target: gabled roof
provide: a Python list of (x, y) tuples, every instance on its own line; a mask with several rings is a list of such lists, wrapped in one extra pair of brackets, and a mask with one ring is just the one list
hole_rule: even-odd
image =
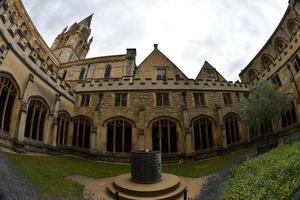
[(164, 54), (158, 49), (158, 45), (156, 44), (154, 44), (154, 49), (140, 64), (137, 68), (137, 72), (139, 72), (139, 71), (145, 62), (149, 60), (155, 53), (158, 53), (161, 57), (162, 55), (162, 58), (167, 60), (175, 69), (175, 70), (179, 72), (185, 77), (182, 78), (189, 79), (174, 63)]
[(216, 76), (216, 80), (221, 81), (219, 82), (225, 81), (227, 82), (225, 78), (215, 69), (217, 68), (215, 68), (207, 61), (205, 61), (198, 75), (197, 76), (196, 80), (197, 80), (201, 79), (206, 80), (208, 79), (208, 75), (207, 70), (213, 70), (215, 73), (217, 77)]

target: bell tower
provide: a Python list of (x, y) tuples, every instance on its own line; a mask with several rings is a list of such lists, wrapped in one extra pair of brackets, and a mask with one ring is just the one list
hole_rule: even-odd
[(92, 14), (78, 23), (76, 21), (68, 30), (68, 27), (64, 28), (62, 32), (57, 36), (51, 47), (51, 49), (54, 54), (59, 60), (61, 63), (65, 63), (80, 60), (85, 59), (88, 52), (90, 48), (90, 46), (93, 40), (93, 37), (89, 39), (91, 32), (90, 26), (93, 15), (94, 14)]

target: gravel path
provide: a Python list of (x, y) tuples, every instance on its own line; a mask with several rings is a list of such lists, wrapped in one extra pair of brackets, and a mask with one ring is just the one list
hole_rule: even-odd
[(3, 200), (43, 200), (33, 187), (29, 185), (23, 176), (13, 167), (11, 163), (1, 151), (0, 152), (0, 199)]

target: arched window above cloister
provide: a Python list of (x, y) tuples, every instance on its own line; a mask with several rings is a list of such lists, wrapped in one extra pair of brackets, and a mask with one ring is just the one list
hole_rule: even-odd
[(79, 148), (89, 148), (90, 146), (90, 140), (91, 128), (92, 124), (90, 120), (83, 117), (78, 117), (73, 120), (74, 127), (73, 128), (73, 146)]
[(237, 115), (233, 113), (229, 113), (231, 114), (227, 114), (224, 118), (224, 123), (226, 132), (226, 136), (227, 144), (234, 144), (240, 142), (240, 138), (239, 127), (238, 122), (239, 124), (239, 119)]
[(289, 19), (291, 20), (288, 20), (287, 24), (288, 30), (291, 35), (296, 35), (294, 34), (300, 33), (300, 22), (298, 20), (294, 19)]
[(273, 64), (273, 60), (271, 56), (266, 54), (264, 54), (263, 56), (262, 54), (261, 61), (261, 69), (262, 71), (267, 70), (269, 70), (272, 64)]
[(288, 46), (287, 41), (282, 38), (277, 38), (275, 41), (274, 46), (277, 53), (280, 54), (284, 51), (287, 47)]
[(213, 123), (211, 119), (205, 116), (201, 116), (193, 120), (192, 125), (193, 130), (194, 146), (195, 150), (199, 150), (208, 149), (212, 148), (214, 146), (213, 141)]
[(67, 140), (68, 128), (70, 121), (70, 116), (65, 112), (59, 112), (57, 119), (57, 126), (58, 124), (57, 131), (57, 135), (56, 139), (57, 139), (56, 143), (59, 145), (65, 145), (67, 144)]

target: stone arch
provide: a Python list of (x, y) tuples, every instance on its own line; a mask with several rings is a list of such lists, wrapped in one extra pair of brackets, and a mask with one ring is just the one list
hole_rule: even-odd
[(199, 115), (192, 120), (192, 124), (191, 124), (194, 144), (194, 148), (196, 151), (199, 150), (203, 150), (213, 148), (214, 144), (213, 135), (213, 126), (216, 125), (216, 124), (213, 118), (209, 116), (205, 115)]
[(256, 70), (252, 69), (250, 69), (248, 73), (248, 78), (250, 83), (251, 82), (255, 80), (258, 80), (258, 72)]
[(232, 112), (227, 114), (223, 117), (224, 126), (225, 124), (226, 136), (226, 140), (228, 145), (234, 144), (240, 142), (241, 139), (239, 127), (239, 124), (241, 120), (238, 114)]
[(67, 143), (67, 137), (69, 126), (70, 120), (71, 122), (71, 117), (69, 113), (63, 110), (59, 111), (58, 110), (57, 121), (57, 131), (56, 144), (61, 145), (66, 145)]
[(178, 151), (178, 139), (179, 137), (177, 128), (179, 124), (178, 121), (173, 119), (169, 117), (159, 117), (150, 121), (149, 125), (151, 125), (152, 137), (152, 149), (155, 151), (160, 151), (163, 153), (174, 153)]
[(274, 45), (275, 51), (279, 54), (280, 54), (287, 48), (288, 44), (288, 43), (284, 38), (280, 37), (279, 37), (275, 39)]
[(133, 125), (132, 121), (127, 119), (128, 118), (120, 117), (115, 117), (109, 119), (105, 121), (106, 128), (107, 130), (107, 140), (106, 145), (107, 143), (106, 150), (109, 152), (115, 153), (116, 152), (127, 153), (131, 152), (132, 146), (132, 139)]
[(136, 125), (135, 121), (129, 118), (122, 116), (115, 116), (110, 118), (109, 118), (105, 120), (102, 124), (102, 127), (106, 126), (106, 123), (113, 120), (119, 119), (123, 119), (130, 122), (130, 124), (131, 122), (133, 126), (136, 127)]
[(26, 122), (25, 127), (25, 132), (24, 136), (29, 139), (42, 142), (44, 138), (44, 133), (46, 125), (47, 117), (50, 111), (50, 107), (43, 97), (37, 96), (31, 96), (28, 101), (27, 112)]
[(13, 108), (16, 103), (16, 99), (20, 99), (20, 89), (16, 81), (13, 76), (9, 73), (0, 71), (0, 76), (0, 130), (3, 134), (4, 132), (8, 133), (11, 129), (11, 124), (12, 126), (11, 120), (13, 116), (12, 115)]
[(92, 120), (89, 118), (85, 116), (81, 116), (81, 115), (73, 118), (73, 139), (72, 143), (74, 147), (79, 148), (83, 148), (87, 149), (90, 148), (90, 138), (92, 126)]
[(274, 62), (273, 63), (273, 58), (268, 54), (263, 54), (261, 57), (261, 71), (263, 71), (267, 69), (268, 70), (269, 70), (271, 66)]
[(289, 19), (287, 22), (287, 27), (289, 32), (291, 36), (293, 36), (298, 33), (300, 33), (300, 22), (296, 19)]

